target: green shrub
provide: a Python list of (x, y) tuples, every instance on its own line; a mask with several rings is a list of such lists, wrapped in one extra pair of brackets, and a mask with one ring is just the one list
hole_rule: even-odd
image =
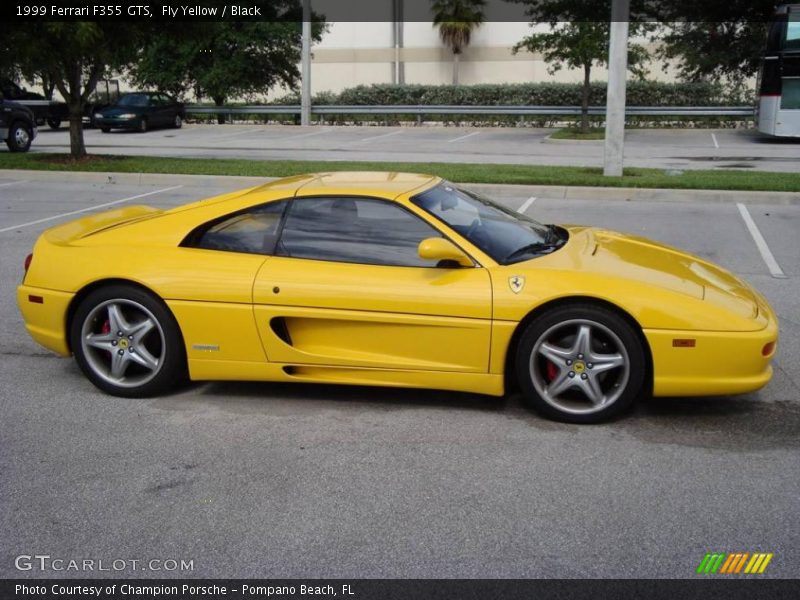
[[(354, 105), (514, 105), (575, 106), (580, 104), (582, 86), (578, 84), (562, 83), (532, 83), (528, 84), (483, 84), (466, 86), (440, 85), (403, 85), (385, 84), (363, 85), (345, 89), (338, 94), (323, 92), (313, 98), (313, 104)], [(753, 100), (739, 92), (732, 92), (717, 84), (707, 83), (666, 83), (651, 81), (630, 81), (627, 86), (628, 106), (729, 106), (750, 104)], [(590, 105), (604, 105), (606, 101), (606, 82), (593, 82), (591, 86)], [(296, 94), (271, 102), (275, 104), (299, 102)]]

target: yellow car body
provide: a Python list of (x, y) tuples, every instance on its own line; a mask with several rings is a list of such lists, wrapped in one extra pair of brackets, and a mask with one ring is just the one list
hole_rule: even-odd
[[(32, 263), (18, 292), (18, 302), (29, 334), (43, 346), (64, 357), (71, 354), (68, 331), (77, 303), (90, 291), (109, 282), (130, 282), (161, 298), (176, 319), (182, 335), (189, 375), (194, 380), (243, 380), (313, 382), (445, 389), (501, 396), (505, 391), (507, 370), (522, 328), (549, 307), (578, 298), (612, 307), (634, 322), (646, 342), (652, 392), (656, 396), (724, 395), (754, 391), (768, 383), (778, 334), (777, 318), (764, 297), (735, 275), (698, 257), (644, 239), (590, 227), (568, 226), (569, 241), (557, 252), (509, 265), (499, 264), (468, 239), (410, 201), (413, 196), (442, 182), (433, 176), (392, 173), (333, 173), (292, 177), (165, 211), (143, 206), (128, 206), (82, 218), (45, 231), (34, 246)], [(190, 231), (221, 216), (274, 201), (323, 195), (367, 197), (395, 203), (431, 225), (472, 259), (472, 268), (415, 268), (334, 262), (187, 247), (180, 245)], [(289, 337), (271, 325), (279, 318)]]

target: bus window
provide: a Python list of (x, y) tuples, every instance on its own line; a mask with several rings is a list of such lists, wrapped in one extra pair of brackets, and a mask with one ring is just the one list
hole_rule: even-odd
[(787, 26), (787, 32), (784, 45), (784, 49), (789, 50), (800, 50), (800, 15), (792, 14)]
[(800, 78), (785, 78), (782, 80), (781, 109), (800, 109)]

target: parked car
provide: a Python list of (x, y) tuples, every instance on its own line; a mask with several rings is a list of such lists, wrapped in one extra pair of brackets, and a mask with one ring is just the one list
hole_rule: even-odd
[(2, 115), (0, 119), (0, 134), (11, 152), (27, 152), (38, 132), (37, 125), (33, 111), (19, 103), (0, 98), (2, 105)]
[(115, 104), (120, 99), (119, 82), (115, 79), (103, 79), (96, 84), (95, 90), (90, 96), (84, 108), (83, 115), (83, 122), (85, 127), (98, 127), (95, 119), (97, 114)]
[(16, 296), (28, 331), (38, 343), (62, 356), (74, 354), (81, 369), (96, 387), (117, 396), (136, 397), (162, 393), (183, 380), (248, 380), (435, 388), (501, 396), (515, 380), (528, 404), (553, 419), (585, 423), (601, 421), (623, 411), (640, 397), (740, 394), (759, 389), (771, 379), (779, 322), (765, 298), (736, 275), (706, 260), (646, 239), (594, 227), (545, 225), (437, 177), (397, 173), (330, 173), (292, 177), (168, 210), (132, 205), (78, 219), (44, 231), (25, 263), (26, 274)]
[(27, 90), (9, 79), (1, 79), (0, 87), (4, 99), (16, 102), (30, 109), (33, 113), (37, 125), (42, 127), (46, 122), (51, 129), (59, 129), (62, 123), (68, 120), (68, 108), (66, 103), (49, 100), (44, 96)]
[(181, 128), (185, 115), (184, 105), (168, 95), (158, 92), (136, 92), (122, 95), (116, 103), (95, 113), (94, 122), (105, 134), (112, 129), (132, 129), (144, 132), (153, 127), (170, 127)]

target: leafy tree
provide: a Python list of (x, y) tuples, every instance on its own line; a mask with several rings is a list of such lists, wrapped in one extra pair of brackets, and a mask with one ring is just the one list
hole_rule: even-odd
[[(235, 22), (231, 21), (206, 23), (188, 28), (178, 35), (157, 35), (146, 42), (131, 70), (133, 81), (142, 86), (151, 86), (181, 96), (191, 89), (197, 97), (210, 97), (216, 105), (222, 105), (229, 99), (249, 94), (264, 93), (277, 84), (295, 88), (301, 75), (297, 67), (301, 57), (301, 30), (299, 21), (259, 21)], [(321, 39), (325, 24), (316, 19), (312, 27), (312, 37), (315, 42)], [(300, 7), (299, 1), (287, 0), (287, 4)]]
[(439, 29), (439, 34), (442, 41), (451, 51), (453, 55), (453, 70), (452, 83), (456, 86), (459, 82), (459, 58), (464, 49), (470, 44), (472, 32), (484, 22), (483, 6), (485, 5), (485, 0), (432, 0), (432, 9), (434, 13), (433, 25)]
[[(548, 71), (552, 74), (564, 67), (583, 69), (583, 83), (581, 97), (581, 115), (580, 128), (582, 132), (587, 132), (589, 128), (588, 110), (591, 87), (591, 73), (593, 66), (606, 64), (609, 39), (609, 22), (570, 22), (568, 23), (552, 24), (549, 32), (531, 34), (513, 47), (515, 53), (522, 49), (532, 52), (541, 52), (548, 65)], [(628, 43), (628, 68), (638, 76), (644, 78), (642, 65), (647, 58), (647, 53), (641, 45)]]
[(739, 88), (758, 72), (766, 40), (767, 24), (772, 18), (776, 4), (781, 4), (773, 0), (728, 0), (713, 5), (713, 15), (705, 4), (687, 0), (675, 0), (664, 4), (662, 17), (667, 26), (658, 38), (662, 43), (659, 56), (670, 64), (675, 64), (681, 77), (689, 81), (701, 80), (719, 82), (725, 81)]
[(10, 29), (4, 43), (13, 50), (11, 54), (17, 72), (31, 76), (35, 74), (45, 81), (45, 87), (52, 85), (57, 89), (68, 105), (70, 125), (70, 152), (72, 157), (77, 159), (86, 155), (83, 133), (82, 117), (88, 99), (100, 78), (109, 71), (122, 68), (135, 54), (140, 36), (146, 29), (131, 23), (103, 21), (99, 22), (35, 22), (15, 23), (15, 27)]
[[(563, 68), (583, 69), (580, 130), (587, 133), (589, 126), (588, 111), (591, 88), (591, 74), (593, 66), (606, 64), (609, 44), (611, 4), (610, 0), (587, 3), (576, 0), (512, 0), (527, 6), (526, 13), (531, 20), (531, 27), (544, 23), (550, 26), (549, 32), (533, 33), (516, 44), (513, 48), (514, 53), (525, 50), (542, 54), (548, 65), (548, 71), (552, 74)], [(646, 74), (642, 66), (648, 57), (645, 48), (639, 44), (628, 42), (628, 68), (641, 79)], [(653, 24), (630, 22), (630, 35), (634, 36), (653, 29)]]

